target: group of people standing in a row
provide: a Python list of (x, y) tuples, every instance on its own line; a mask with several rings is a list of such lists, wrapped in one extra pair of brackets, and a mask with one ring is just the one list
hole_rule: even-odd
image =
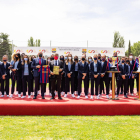
[[(41, 93), (42, 99), (45, 99), (46, 87), (46, 83), (40, 83), (40, 72), (41, 66), (45, 65), (49, 65), (50, 69), (49, 82), (49, 94), (51, 97), (51, 99), (55, 99), (55, 94), (58, 93), (58, 99), (62, 100), (63, 94), (66, 99), (68, 91), (74, 99), (76, 94), (79, 100), (82, 90), (82, 81), (84, 81), (84, 88), (85, 98), (88, 99), (88, 93), (92, 93), (90, 97), (92, 100), (95, 93), (96, 99), (100, 99), (102, 97), (102, 93), (106, 93), (106, 98), (109, 98), (109, 94), (112, 88), (112, 73), (108, 73), (109, 69), (108, 68), (108, 62), (111, 68), (112, 64), (113, 66), (112, 57), (109, 58), (109, 63), (106, 59), (106, 55), (96, 54), (95, 53), (93, 57), (89, 56), (86, 60), (86, 54), (83, 54), (80, 60), (77, 55), (73, 57), (72, 54), (65, 55), (65, 56), (61, 55), (60, 58), (57, 53), (52, 55), (45, 60), (42, 52), (39, 52), (37, 58), (34, 54), (30, 57), (25, 54), (18, 54), (20, 53), (13, 54), (11, 63), (7, 61), (8, 59), (7, 55), (4, 55), (2, 59), (3, 62), (0, 62), (0, 76), (1, 90), (2, 94), (1, 97), (4, 97), (4, 93), (6, 93), (7, 97), (11, 97), (12, 99), (15, 89), (15, 83), (17, 82), (16, 90), (19, 98), (25, 98), (26, 98), (26, 93), (28, 90), (28, 98), (30, 98), (34, 91), (34, 95), (33, 99), (36, 99), (41, 86)], [(116, 97), (124, 93), (124, 97), (128, 99), (129, 89), (130, 86), (130, 93), (133, 97), (134, 87), (134, 80), (136, 77), (137, 85), (137, 91), (139, 90), (138, 83), (138, 75), (131, 72), (137, 70), (137, 65), (135, 65), (135, 61), (133, 60), (133, 56), (131, 53), (128, 58), (126, 57), (121, 57), (121, 60), (117, 62), (118, 64), (118, 68), (120, 72), (115, 75), (117, 84)], [(53, 66), (59, 66), (59, 75), (55, 75), (53, 72)], [(12, 82), (11, 95), (9, 96), (9, 81), (10, 77)], [(112, 55), (115, 57), (118, 57), (116, 52)], [(21, 96), (22, 91), (23, 93), (22, 97)], [(121, 93), (119, 92), (121, 88)], [(35, 89), (34, 86), (34, 82), (35, 84)]]

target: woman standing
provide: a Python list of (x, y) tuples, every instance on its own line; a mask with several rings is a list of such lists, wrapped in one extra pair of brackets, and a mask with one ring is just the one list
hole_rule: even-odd
[(76, 93), (77, 95), (78, 93), (78, 64), (79, 60), (78, 62), (78, 56), (75, 56), (74, 59), (74, 90)]
[(66, 63), (65, 64), (65, 75), (66, 73), (65, 81), (66, 85), (64, 98), (65, 97), (66, 99), (67, 95), (67, 89), (69, 89), (70, 85), (70, 80), (71, 82), (71, 91), (72, 97), (76, 97), (74, 95), (74, 64), (72, 58), (72, 54), (68, 54), (68, 58)]
[(29, 62), (29, 59), (27, 55), (24, 55), (21, 67), (22, 71), (22, 76), (23, 90), (23, 96), (20, 98), (26, 98), (26, 90), (27, 86), (26, 88), (27, 84), (25, 83), (28, 83), (28, 98), (32, 98), (30, 97), (31, 89), (31, 81), (32, 77), (31, 72), (31, 62)]

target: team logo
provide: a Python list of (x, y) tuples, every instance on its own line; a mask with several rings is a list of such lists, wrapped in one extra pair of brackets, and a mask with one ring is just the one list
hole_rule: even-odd
[(38, 51), (44, 53), (47, 51), (44, 49), (40, 50)]
[(70, 52), (64, 52), (64, 54), (70, 54)]
[(88, 50), (88, 53), (97, 53), (97, 50)]
[(14, 53), (18, 53), (22, 52), (18, 49), (19, 50), (14, 50)]
[(82, 53), (86, 53), (87, 51), (87, 49), (82, 49)]
[(31, 48), (30, 50), (26, 50), (27, 53), (33, 53), (33, 50)]
[(118, 54), (122, 53), (118, 50), (113, 52), (117, 52), (117, 54)]
[(52, 53), (56, 53), (56, 48), (52, 48)]
[(106, 50), (101, 50), (101, 53), (108, 53), (108, 51)]

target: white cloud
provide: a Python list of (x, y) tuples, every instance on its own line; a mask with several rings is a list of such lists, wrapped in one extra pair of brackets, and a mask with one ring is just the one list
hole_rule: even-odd
[(127, 49), (129, 38), (132, 43), (139, 41), (140, 34), (139, 29), (140, 29), (139, 24), (140, 21), (138, 17), (140, 10), (137, 6), (140, 2), (138, 1), (133, 2), (133, 1), (113, 1), (108, 0), (104, 1), (85, 0), (22, 0), (19, 1), (13, 0), (4, 1), (0, 0), (0, 14), (1, 12), (0, 32), (4, 32), (9, 34), (11, 40), (13, 40), (15, 45), (20, 46), (27, 46), (27, 41), (32, 35), (34, 39), (41, 39), (42, 46), (49, 46), (49, 40), (52, 40), (52, 45), (59, 46), (57, 45), (76, 46), (86, 46), (87, 42), (85, 41), (89, 40), (89, 46), (100, 47), (111, 47), (113, 40), (113, 33), (118, 30), (123, 37), (124, 35)]

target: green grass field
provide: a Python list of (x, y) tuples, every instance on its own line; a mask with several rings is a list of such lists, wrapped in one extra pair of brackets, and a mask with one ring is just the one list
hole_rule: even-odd
[(138, 116), (0, 116), (0, 140), (43, 140), (47, 139), (48, 140), (55, 140), (60, 139), (67, 140), (85, 140), (89, 139), (94, 140), (96, 139), (101, 140), (139, 140), (140, 138), (140, 117)]

